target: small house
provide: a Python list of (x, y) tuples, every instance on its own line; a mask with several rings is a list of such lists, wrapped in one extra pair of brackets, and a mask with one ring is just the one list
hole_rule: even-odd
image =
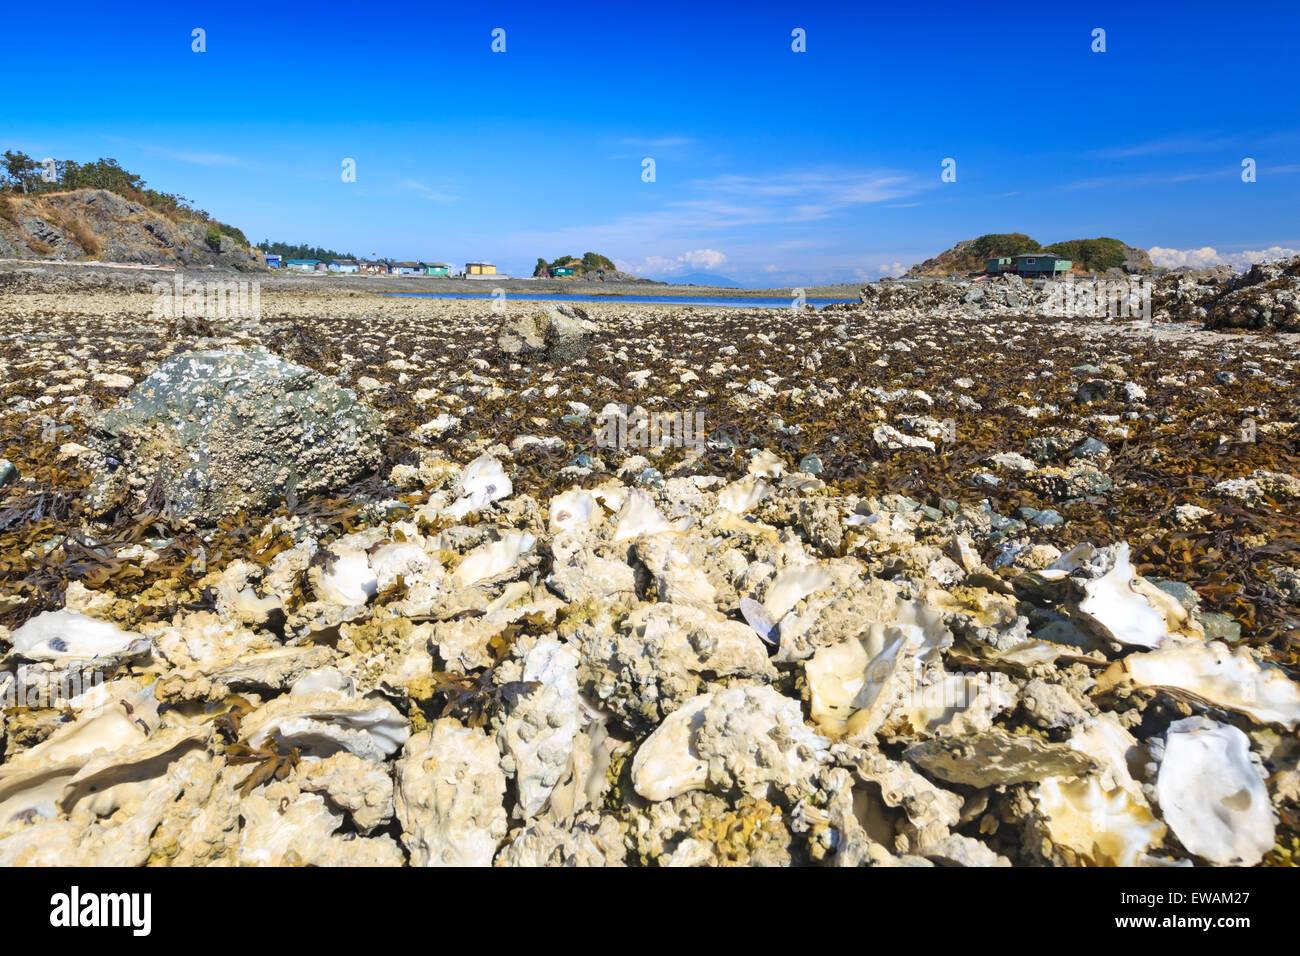
[(1072, 261), (1052, 254), (1044, 253), (1017, 255), (1015, 265), (1015, 271), (1018, 275), (1032, 277), (1048, 277), (1067, 272), (1072, 268)]
[(1008, 271), (1012, 268), (1013, 258), (1007, 257), (988, 258), (985, 273), (991, 275), (995, 275), (1003, 272)]
[(572, 278), (575, 274), (574, 268), (567, 266), (560, 266), (549, 269), (549, 273), (552, 278)]
[(465, 268), (465, 274), (468, 277), (483, 276), (492, 276), (497, 274), (496, 266), (488, 262), (467, 262)]
[(412, 261), (403, 261), (394, 264), (390, 269), (390, 274), (403, 275), (413, 275), (423, 273), (423, 269), (420, 264)]
[(353, 274), (358, 272), (360, 267), (356, 260), (331, 260), (328, 264), (328, 271), (333, 272), (347, 274)]
[(286, 268), (304, 272), (313, 272), (321, 264), (319, 260), (311, 259), (287, 259), (284, 264)]
[(363, 261), (359, 261), (359, 271), (366, 274), (387, 274), (388, 270), (386, 263), (378, 261)]
[(450, 267), (447, 263), (436, 262), (425, 264), (425, 271), (426, 275), (440, 277), (447, 277), (450, 273)]
[(282, 267), (282, 256), (275, 254), (264, 254), (264, 260), (267, 267), (277, 269)]

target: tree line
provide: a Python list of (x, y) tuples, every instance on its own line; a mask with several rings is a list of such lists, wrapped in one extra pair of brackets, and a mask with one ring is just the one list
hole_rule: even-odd
[(313, 247), (304, 243), (294, 244), (282, 242), (274, 242), (264, 239), (259, 248), (264, 254), (279, 255), (286, 259), (312, 259), (324, 261), (335, 259), (354, 260), (358, 258), (350, 253), (344, 253), (319, 247)]

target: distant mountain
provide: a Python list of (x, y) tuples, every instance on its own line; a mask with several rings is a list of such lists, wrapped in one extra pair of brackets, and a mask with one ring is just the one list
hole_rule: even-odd
[(679, 285), (691, 285), (738, 289), (743, 287), (740, 283), (729, 278), (717, 275), (704, 273), (692, 273), (680, 276), (675, 276), (670, 279), (670, 284)]
[(1120, 268), (1130, 272), (1152, 269), (1153, 263), (1145, 250), (1130, 246), (1117, 239), (1105, 238), (1068, 240), (1044, 246), (1025, 234), (987, 234), (974, 239), (963, 240), (937, 256), (912, 267), (907, 273), (907, 277), (936, 276), (983, 271), (989, 258), (1039, 252), (1055, 254), (1073, 260), (1074, 272), (1104, 272), (1111, 268)]

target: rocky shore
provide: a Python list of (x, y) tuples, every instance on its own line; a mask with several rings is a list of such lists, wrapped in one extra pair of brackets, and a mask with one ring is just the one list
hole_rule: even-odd
[(856, 303), (813, 311), (654, 306), (614, 301), (571, 307), (386, 297), (369, 280), (267, 279), (254, 314), (160, 314), (154, 277), (102, 269), (0, 269), (0, 736), (0, 863), (112, 865), (1293, 865), (1300, 860), (1300, 435), (1296, 421), (1299, 261), (1245, 274), (1172, 274), (1154, 284), (1149, 316), (1053, 315), (1048, 291), (1016, 280), (871, 284)]

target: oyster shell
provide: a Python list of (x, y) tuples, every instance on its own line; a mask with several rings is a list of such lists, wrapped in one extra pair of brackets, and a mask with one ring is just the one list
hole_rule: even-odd
[(451, 718), (436, 721), (431, 728), (410, 737), (397, 764), (396, 814), (414, 866), (489, 866), (508, 828), (505, 807), (506, 778), (499, 766), (500, 755), (495, 742), (480, 730), (467, 728)]
[(1113, 549), (1108, 570), (1084, 585), (1084, 595), (1078, 606), (1079, 613), (1104, 635), (1124, 645), (1151, 648), (1159, 647), (1168, 639), (1171, 630), (1187, 629), (1192, 626), (1186, 610), (1173, 598), (1139, 576), (1131, 564), (1129, 544), (1121, 543)]
[(1099, 689), (1106, 690), (1126, 680), (1136, 685), (1176, 690), (1208, 703), (1246, 714), (1259, 723), (1275, 723), (1294, 731), (1300, 723), (1300, 687), (1279, 669), (1260, 666), (1245, 646), (1233, 651), (1220, 641), (1204, 645), (1170, 645), (1148, 653), (1130, 655), (1107, 671), (1099, 682)]
[(111, 622), (97, 619), (75, 611), (61, 609), (43, 612), (34, 616), (11, 633), (12, 649), (9, 656), (36, 661), (48, 661), (62, 664), (100, 659), (122, 659), (147, 653), (152, 645), (148, 638), (124, 630)]
[(1155, 789), (1162, 816), (1180, 842), (1192, 853), (1216, 864), (1253, 866), (1274, 846), (1275, 832), (1274, 815), (1262, 777), (1250, 757), (1250, 739), (1235, 727), (1192, 716), (1169, 725)]
[(304, 755), (327, 757), (344, 749), (368, 760), (380, 761), (394, 753), (409, 736), (408, 721), (383, 697), (357, 697), (350, 682), (330, 667), (309, 672), (298, 679), (289, 693), (273, 699), (244, 718), (241, 727), (249, 746), (259, 750), (272, 738), (283, 747), (298, 747)]
[(493, 503), (513, 494), (513, 485), (499, 460), (492, 455), (484, 454), (472, 461), (465, 469), (456, 485), (457, 499), (441, 512), (459, 520), (469, 514), (484, 510)]

